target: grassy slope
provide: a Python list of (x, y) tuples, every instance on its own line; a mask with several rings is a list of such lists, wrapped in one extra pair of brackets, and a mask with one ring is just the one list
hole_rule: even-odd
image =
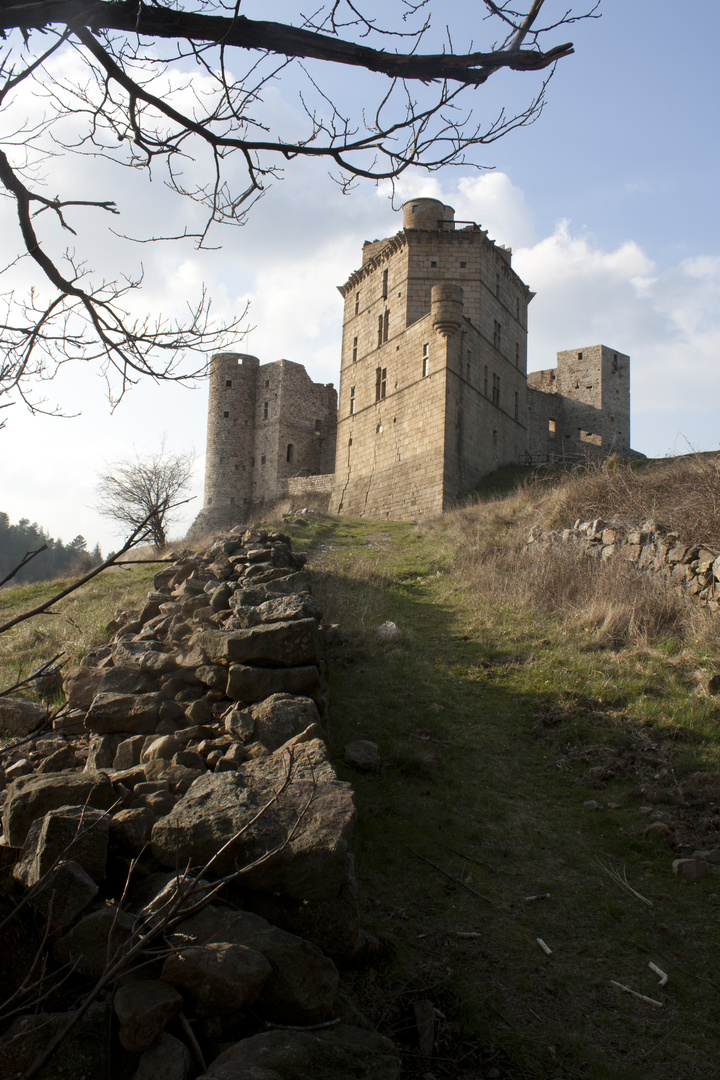
[[(360, 817), (355, 844), (365, 924), (382, 942), (369, 964), (349, 974), (355, 994), (375, 1023), (406, 1046), (405, 1075), (442, 1077), (589, 1078), (686, 1080), (716, 1075), (720, 980), (715, 976), (720, 866), (699, 882), (682, 884), (670, 872), (674, 853), (665, 840), (644, 835), (648, 822), (664, 819), (688, 848), (719, 845), (716, 723), (720, 714), (714, 698), (698, 693), (693, 673), (712, 659), (672, 640), (609, 649), (571, 627), (560, 617), (485, 597), (470, 581), (448, 529), (329, 518), (291, 526), (297, 549), (307, 549), (326, 617), (356, 635), (351, 645), (337, 652), (332, 671), (332, 750), (337, 761), (351, 738), (366, 737), (379, 741), (384, 765), (373, 775), (337, 768), (355, 786)], [(4, 685), (19, 661), (36, 663), (63, 641), (74, 658), (93, 642), (117, 606), (140, 606), (150, 572), (131, 571), (117, 580), (107, 577), (63, 615), (1, 638)], [(429, 997), (444, 1014), (436, 1059), (419, 1061), (411, 1003)], [(405, 636), (397, 646), (378, 646), (374, 630), (386, 619), (397, 621)], [(664, 1003), (662, 1010), (619, 992), (611, 978)], [(649, 906), (613, 880), (605, 868), (614, 868), (653, 905)], [(651, 960), (671, 975), (664, 991), (646, 965)], [(547, 957), (535, 940), (540, 936), (553, 951)], [(73, 624), (79, 627), (81, 647), (71, 641)], [(2, 593), (5, 612), (18, 597)], [(489, 903), (455, 883), (460, 878)]]

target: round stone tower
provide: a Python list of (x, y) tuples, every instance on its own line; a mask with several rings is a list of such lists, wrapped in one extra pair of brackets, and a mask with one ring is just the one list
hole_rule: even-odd
[(259, 359), (248, 354), (230, 353), (218, 353), (213, 356), (210, 370), (204, 508), (212, 517), (241, 515), (250, 502), (252, 494), (252, 457), (254, 446), (256, 387)]
[(418, 198), (404, 203), (402, 208), (403, 214), (403, 228), (408, 229), (417, 229), (436, 230), (454, 227), (454, 209), (443, 204), (438, 200), (430, 198)]

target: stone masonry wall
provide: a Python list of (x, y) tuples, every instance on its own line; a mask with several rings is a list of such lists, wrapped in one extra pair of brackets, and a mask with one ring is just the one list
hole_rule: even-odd
[(656, 522), (648, 521), (635, 529), (629, 529), (601, 519), (586, 522), (577, 521), (573, 527), (560, 530), (544, 530), (537, 525), (532, 529), (528, 541), (528, 550), (552, 553), (552, 548), (561, 544), (577, 545), (590, 556), (606, 560), (617, 558), (625, 560), (641, 570), (656, 574), (679, 591), (689, 595), (713, 612), (720, 612), (720, 552), (705, 546), (681, 543), (676, 534), (666, 530)]

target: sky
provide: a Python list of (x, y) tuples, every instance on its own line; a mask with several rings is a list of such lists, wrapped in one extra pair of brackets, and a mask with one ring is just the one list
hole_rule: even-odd
[[(454, 207), (457, 219), (477, 221), (499, 243), (513, 247), (513, 267), (536, 294), (529, 312), (529, 371), (554, 366), (556, 351), (601, 343), (631, 355), (631, 436), (633, 448), (653, 457), (719, 448), (720, 442), (720, 216), (718, 209), (720, 70), (714, 53), (720, 22), (718, 0), (601, 0), (600, 17), (559, 30), (551, 44), (573, 40), (575, 54), (559, 63), (547, 91), (547, 105), (536, 122), (472, 153), (474, 165), (405, 174), (393, 195), (387, 184), (362, 181), (345, 195), (319, 162), (292, 161), (253, 209), (245, 226), (220, 230), (211, 237), (216, 250), (198, 251), (188, 242), (131, 245), (112, 234), (95, 212), (77, 212), (75, 249), (103, 275), (145, 273), (135, 310), (152, 315), (177, 313), (205, 286), (218, 318), (239, 317), (248, 307), (247, 334), (233, 346), (268, 363), (283, 357), (304, 364), (314, 381), (338, 383), (342, 306), (337, 288), (360, 264), (363, 241), (392, 235), (402, 226), (398, 209), (403, 200), (429, 194)], [(202, 505), (207, 389), (141, 381), (112, 411), (97, 367), (77, 362), (38, 391), (67, 414), (65, 418), (32, 415), (21, 402), (4, 411), (8, 423), (0, 433), (0, 507), (15, 521), (26, 517), (67, 542), (80, 532), (92, 547), (98, 540), (105, 552), (121, 545), (122, 533), (95, 511), (97, 477), (118, 461), (166, 448), (197, 455), (191, 500), (173, 530), (180, 537)], [(120, 215), (108, 224), (135, 237), (152, 235), (158, 221), (169, 235), (198, 226), (198, 208), (170, 193), (159, 174), (148, 180), (106, 161), (62, 154), (56, 149), (46, 168), (48, 193), (82, 190), (85, 197), (116, 198)], [(537, 76), (502, 71), (475, 93), (479, 118), (525, 102), (537, 86)], [(265, 115), (277, 131), (294, 131), (299, 115), (291, 76), (272, 83), (265, 96)], [(378, 79), (332, 68), (330, 87), (349, 103), (365, 102)], [(455, 18), (481, 49), (487, 45), (475, 2), (456, 0), (444, 4), (439, 22)], [(9, 264), (18, 233), (13, 206), (0, 199), (2, 263)], [(22, 262), (0, 274), (0, 294), (29, 285), (29, 273)], [(77, 57), (60, 58), (57, 74), (77, 75)], [(49, 242), (59, 253), (68, 242), (43, 221)], [(273, 17), (293, 16), (293, 4), (276, 4)], [(11, 117), (0, 115), (0, 142), (12, 128)], [(47, 103), (18, 104), (33, 118)], [(188, 166), (188, 180), (200, 177), (203, 163)], [(558, 15), (566, 11), (566, 0), (548, 0)]]

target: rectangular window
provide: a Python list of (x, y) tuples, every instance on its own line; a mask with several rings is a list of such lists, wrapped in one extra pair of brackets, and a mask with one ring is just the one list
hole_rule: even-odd
[(515, 391), (514, 398), (514, 417), (516, 421), (519, 420), (519, 393)]
[(389, 334), (389, 311), (387, 308), (384, 313), (383, 324), (383, 342), (387, 342)]
[(225, 418), (229, 418), (229, 411), (224, 411), (223, 413), (223, 417)]
[(232, 385), (232, 381), (231, 379), (227, 379), (225, 382), (225, 386), (227, 387), (231, 387)]
[(613, 360), (612, 369), (613, 373), (617, 372), (619, 366), (618, 361), (618, 357), (617, 353), (613, 353)]
[(501, 349), (502, 341), (502, 326), (498, 321), (494, 321), (494, 335), (493, 339), (494, 347), (499, 350)]
[(355, 297), (355, 315), (359, 314), (360, 300), (360, 293), (358, 292)]
[(555, 438), (556, 434), (556, 421), (553, 419), (548, 419), (548, 433), (550, 438)]
[(378, 367), (376, 370), (376, 402), (386, 398), (386, 389), (387, 369)]
[(226, 463), (226, 459), (227, 460), (225, 456), (220, 456), (219, 461), (220, 464), (222, 464)]
[(578, 360), (581, 361), (583, 360), (583, 352), (581, 351), (579, 352), (578, 353)]
[(382, 283), (382, 298), (387, 300), (388, 296), (388, 280), (389, 272), (386, 268), (383, 272)]
[(357, 353), (358, 339), (356, 335), (353, 339), (352, 357), (352, 361), (355, 362), (357, 361)]
[(355, 411), (355, 401), (356, 387), (352, 386), (350, 389), (350, 398), (349, 409), (350, 415), (354, 415)]
[(515, 343), (515, 364), (518, 369), (520, 366), (520, 346), (518, 342)]
[(485, 397), (489, 396), (488, 395), (488, 368), (485, 364), (484, 369), (483, 392)]
[(463, 261), (461, 261), (459, 265), (461, 269), (463, 269), (467, 268), (467, 262)]
[(499, 299), (500, 293), (500, 276), (496, 274), (496, 297), (498, 297)]
[(492, 398), (493, 405), (500, 406), (500, 377), (495, 373), (493, 373)]
[(261, 457), (261, 465), (265, 465), (266, 463), (266, 455), (263, 454)]
[(383, 342), (383, 316), (381, 313), (378, 317), (378, 339), (377, 343), (379, 349)]
[(422, 367), (422, 376), (425, 377), (428, 375), (429, 363), (429, 344), (423, 344)]
[(268, 419), (269, 411), (269, 404), (266, 400), (263, 404), (263, 419), (266, 420)]
[(516, 317), (519, 322), (520, 316), (520, 302), (518, 297), (516, 297)]

